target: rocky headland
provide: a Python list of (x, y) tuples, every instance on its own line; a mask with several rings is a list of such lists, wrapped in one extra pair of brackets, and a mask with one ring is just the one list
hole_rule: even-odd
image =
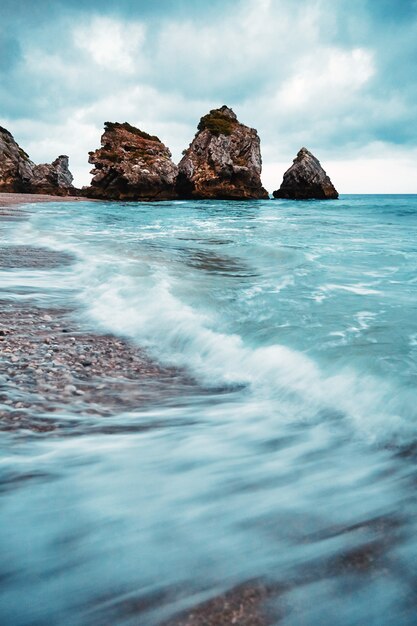
[(259, 137), (257, 131), (240, 123), (232, 109), (224, 106), (212, 110), (199, 121), (197, 133), (179, 164), (179, 169), (176, 187), (179, 197), (192, 199), (261, 199), (268, 198), (268, 193), (263, 187), (260, 179), (262, 166)]
[(301, 148), (293, 162), (292, 166), (285, 172), (281, 186), (279, 189), (273, 192), (274, 198), (280, 198), (297, 200), (318, 199), (337, 199), (339, 195), (317, 158), (308, 150), (305, 147)]
[(78, 191), (73, 187), (73, 177), (69, 169), (69, 158), (65, 155), (61, 155), (50, 164), (34, 164), (27, 153), (21, 148), (7, 129), (0, 127), (0, 192), (17, 193), (50, 194), (58, 196), (77, 195)]
[(148, 134), (126, 122), (122, 123), (105, 122), (105, 131), (101, 138), (101, 148), (89, 153), (89, 162), (94, 165), (92, 183), (85, 193), (90, 197), (99, 199), (120, 200), (135, 200), (148, 201), (172, 199), (176, 197), (175, 184), (178, 169), (171, 159), (171, 152), (157, 137)]

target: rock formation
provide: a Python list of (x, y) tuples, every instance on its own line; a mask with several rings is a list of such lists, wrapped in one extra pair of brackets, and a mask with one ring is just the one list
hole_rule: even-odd
[(301, 148), (293, 162), (293, 165), (285, 172), (280, 189), (273, 192), (274, 198), (280, 198), (300, 200), (313, 199), (337, 199), (339, 195), (317, 158), (304, 147)]
[(177, 197), (174, 187), (178, 169), (176, 165), (172, 162), (170, 150), (155, 136), (151, 136), (127, 123), (117, 123), (105, 122), (105, 131), (101, 138), (101, 148), (89, 153), (89, 162), (94, 165), (92, 182), (86, 193), (89, 197), (105, 199), (124, 200), (140, 200), (144, 201), (169, 199)]
[(59, 156), (52, 164), (45, 164), (35, 165), (30, 159), (28, 155), (17, 143), (9, 131), (0, 126), (0, 192), (9, 192), (32, 193), (59, 195), (76, 195), (77, 191), (72, 184), (73, 178), (68, 168), (68, 157), (64, 155)]
[(54, 193), (58, 190), (66, 190), (70, 191), (73, 187), (72, 185), (73, 177), (68, 168), (69, 164), (69, 158), (65, 155), (61, 155), (51, 163), (53, 164), (40, 164), (34, 166), (33, 173), (32, 187), (41, 190), (40, 193)]
[(214, 109), (208, 114), (201, 118), (196, 135), (179, 164), (177, 187), (178, 195), (183, 198), (220, 199), (252, 199), (269, 198), (268, 193), (262, 186), (260, 175), (262, 163), (260, 151), (260, 141), (256, 131), (240, 123), (232, 109), (223, 106), (219, 109)]

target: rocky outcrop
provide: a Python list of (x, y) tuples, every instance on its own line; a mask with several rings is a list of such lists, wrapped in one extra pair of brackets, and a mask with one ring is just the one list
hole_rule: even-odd
[(268, 193), (263, 187), (260, 179), (262, 163), (260, 149), (260, 142), (257, 131), (240, 123), (232, 109), (223, 106), (219, 109), (214, 109), (208, 114), (201, 118), (196, 135), (179, 164), (177, 187), (178, 195), (183, 198), (220, 199), (253, 199), (268, 198)]
[(28, 155), (17, 143), (9, 131), (0, 126), (0, 192), (7, 192), (64, 195), (76, 195), (77, 191), (72, 185), (73, 177), (68, 168), (68, 157), (64, 155), (59, 156), (52, 164), (45, 164), (35, 165), (30, 159)]
[(280, 189), (273, 192), (274, 198), (279, 198), (299, 200), (314, 199), (337, 199), (339, 195), (317, 158), (305, 148), (301, 148), (293, 162), (293, 165), (285, 172)]
[(24, 192), (32, 179), (34, 165), (27, 154), (23, 149), (21, 149), (9, 131), (0, 126), (0, 191), (9, 192)]
[(89, 162), (94, 165), (93, 174), (91, 185), (86, 192), (89, 197), (104, 199), (125, 200), (138, 200), (147, 201), (171, 199), (176, 197), (175, 184), (178, 168), (171, 160), (171, 154), (169, 150), (156, 136), (151, 136), (127, 123), (117, 123), (105, 122), (105, 131), (101, 138), (101, 148), (89, 153)]
[[(61, 155), (51, 164), (40, 164), (34, 166), (33, 171), (32, 187), (38, 189), (40, 193), (49, 193), (54, 194), (58, 190), (70, 192), (74, 189), (72, 184), (73, 180), (73, 176), (69, 170), (69, 158), (65, 155)], [(62, 195), (67, 195), (63, 193)]]

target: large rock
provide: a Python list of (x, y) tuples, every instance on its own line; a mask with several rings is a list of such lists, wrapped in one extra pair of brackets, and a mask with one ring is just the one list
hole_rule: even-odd
[(24, 192), (32, 179), (34, 165), (25, 151), (21, 149), (11, 134), (7, 129), (0, 127), (0, 191), (5, 192)]
[(121, 200), (137, 200), (146, 201), (170, 199), (176, 197), (175, 184), (178, 169), (171, 159), (171, 154), (169, 150), (156, 136), (151, 136), (127, 123), (117, 123), (105, 122), (105, 131), (101, 138), (101, 148), (89, 153), (89, 162), (95, 166), (91, 172), (93, 176), (90, 188), (87, 189), (87, 195), (95, 198)]
[(0, 192), (33, 193), (59, 195), (75, 195), (77, 191), (72, 184), (73, 178), (68, 168), (68, 157), (64, 155), (59, 156), (52, 164), (44, 164), (36, 165), (30, 159), (28, 155), (17, 143), (9, 131), (0, 126)]
[(35, 165), (33, 172), (32, 187), (42, 190), (40, 193), (53, 193), (57, 190), (68, 190), (68, 194), (73, 188), (72, 183), (74, 178), (69, 170), (69, 158), (65, 155), (61, 155), (51, 163), (53, 164), (43, 164)]
[(256, 199), (269, 197), (261, 182), (261, 173), (262, 163), (260, 149), (260, 141), (256, 130), (241, 124), (232, 110), (225, 105), (218, 109), (214, 109), (208, 114), (201, 118), (196, 135), (179, 164), (179, 171), (177, 181), (177, 190), (180, 197), (208, 199)]
[(337, 199), (339, 195), (317, 158), (305, 148), (301, 148), (293, 162), (293, 165), (285, 172), (280, 189), (273, 192), (274, 198), (279, 198), (299, 200), (314, 199)]

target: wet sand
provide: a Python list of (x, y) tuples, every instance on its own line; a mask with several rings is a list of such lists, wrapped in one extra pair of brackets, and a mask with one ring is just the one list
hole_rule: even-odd
[(10, 207), (15, 205), (46, 202), (78, 202), (88, 200), (84, 197), (70, 196), (57, 196), (41, 194), (15, 193), (0, 193), (0, 208)]

